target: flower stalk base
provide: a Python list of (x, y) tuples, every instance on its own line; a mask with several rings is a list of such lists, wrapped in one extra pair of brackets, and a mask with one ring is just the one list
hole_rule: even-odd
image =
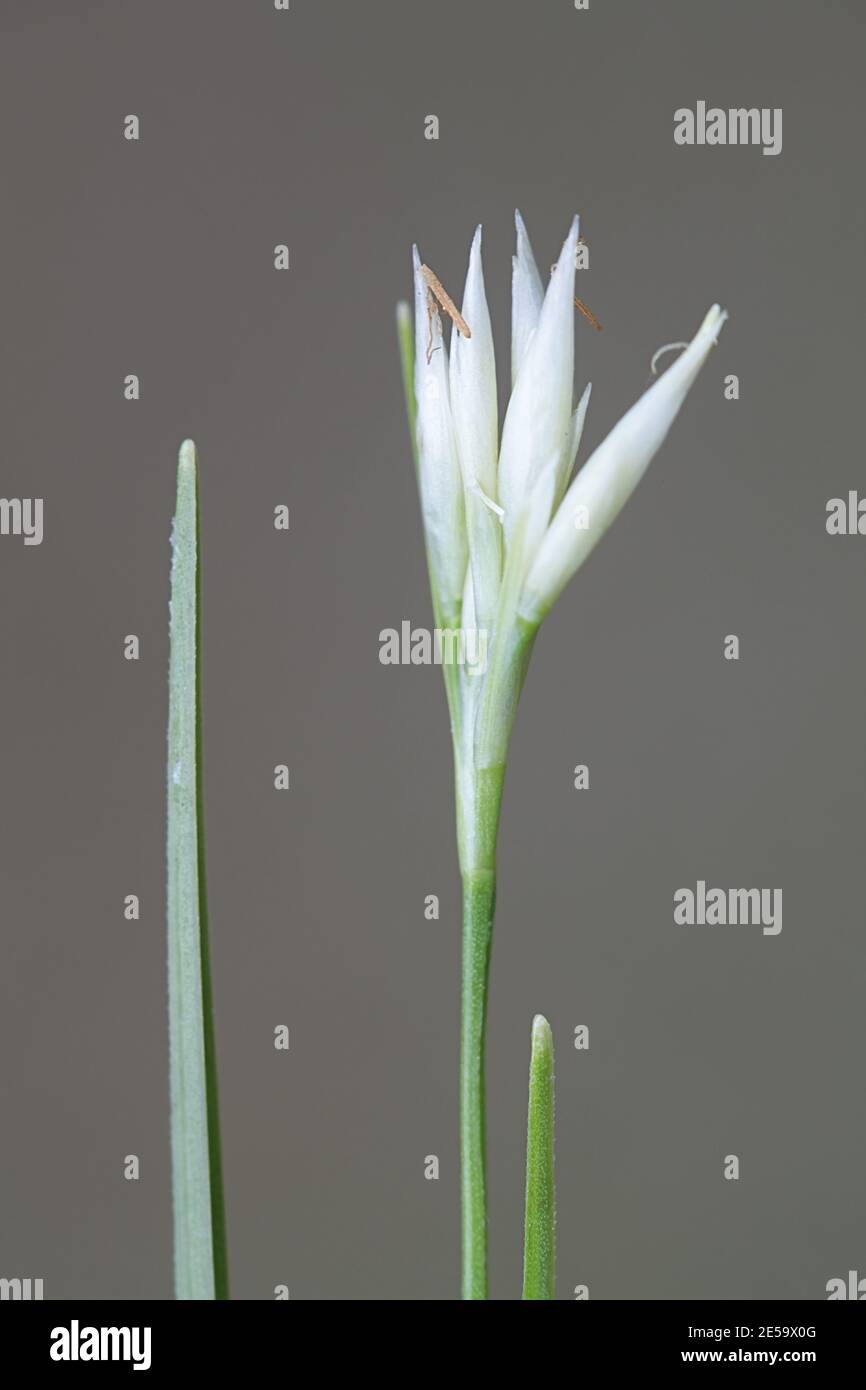
[(461, 1013), (460, 1102), (461, 1205), (462, 1215), (462, 1291), (464, 1300), (487, 1299), (487, 1227), (485, 1125), (485, 1039), (489, 968), (496, 893), (495, 853), (505, 767), (491, 769), (473, 769), (463, 790), (468, 794), (460, 808), (463, 917)]

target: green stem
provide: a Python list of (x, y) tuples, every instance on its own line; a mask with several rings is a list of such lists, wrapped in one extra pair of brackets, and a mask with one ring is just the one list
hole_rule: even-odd
[(555, 1245), (553, 1044), (550, 1026), (540, 1014), (533, 1020), (530, 1071), (527, 1145), (523, 1300), (552, 1300), (555, 1296)]
[(481, 873), (463, 878), (463, 940), (461, 1018), (460, 1119), (462, 1229), (462, 1286), (464, 1299), (482, 1300), (487, 1298), (487, 1237), (484, 1055), (490, 949), (495, 901), (495, 875)]
[(462, 1290), (464, 1300), (487, 1299), (487, 1227), (485, 1113), (485, 1041), (490, 953), (495, 905), (496, 883), (495, 854), (504, 767), (481, 771), (473, 769), (463, 783), (458, 773), (458, 815), (463, 885), (463, 921), (460, 1082), (460, 1135), (462, 1235)]
[[(494, 667), (486, 674), (478, 715), (483, 719), (490, 682), (496, 680), (496, 698), (487, 709), (487, 739), (479, 738), (475, 719), (466, 719), (455, 740), (458, 842), (463, 886), (463, 945), (461, 1015), (460, 1115), (463, 1299), (487, 1299), (487, 1230), (485, 1152), (485, 1040), (489, 969), (496, 890), (496, 847), (506, 759), (514, 713), (537, 629), (515, 625), (506, 660), (498, 659), (494, 645)], [(478, 766), (478, 752), (493, 754), (489, 765)]]

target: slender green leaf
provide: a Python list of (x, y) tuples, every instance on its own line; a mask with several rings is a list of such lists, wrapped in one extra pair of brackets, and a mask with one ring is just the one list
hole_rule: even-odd
[(523, 1300), (553, 1299), (555, 1295), (555, 1244), (553, 1040), (549, 1024), (540, 1014), (533, 1019), (532, 1033), (528, 1121)]
[(167, 905), (170, 1083), (175, 1289), (177, 1299), (207, 1300), (228, 1298), (228, 1290), (205, 878), (201, 747), (200, 594), (198, 487), (196, 453), (193, 441), (185, 441), (179, 455), (171, 580), (168, 762)]

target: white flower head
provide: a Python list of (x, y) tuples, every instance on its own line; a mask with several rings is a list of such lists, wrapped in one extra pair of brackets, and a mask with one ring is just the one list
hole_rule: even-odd
[(454, 318), (450, 367), (443, 337), (440, 310), (414, 248), (417, 435), (421, 498), (432, 576), (442, 611), (450, 618), (471, 606), (474, 621), (497, 632), (520, 617), (532, 626), (539, 623), (630, 496), (660, 446), (728, 316), (715, 305), (682, 355), (622, 418), (569, 485), (583, 429), (591, 389), (588, 384), (574, 407), (574, 290), (579, 220), (574, 218), (545, 292), (520, 213), (516, 215), (517, 246), (512, 269), (512, 388), (499, 444), (494, 348), (481, 259), (481, 229), (477, 228), (471, 248), (461, 316), (450, 303), (443, 306)]

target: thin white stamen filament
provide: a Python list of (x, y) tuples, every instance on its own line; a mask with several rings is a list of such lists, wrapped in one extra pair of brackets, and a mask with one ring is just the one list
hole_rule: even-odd
[(653, 375), (657, 375), (656, 365), (659, 358), (669, 352), (677, 350), (684, 350), (689, 346), (688, 342), (681, 341), (666, 344), (658, 348), (654, 354), (651, 360), (650, 368)]

